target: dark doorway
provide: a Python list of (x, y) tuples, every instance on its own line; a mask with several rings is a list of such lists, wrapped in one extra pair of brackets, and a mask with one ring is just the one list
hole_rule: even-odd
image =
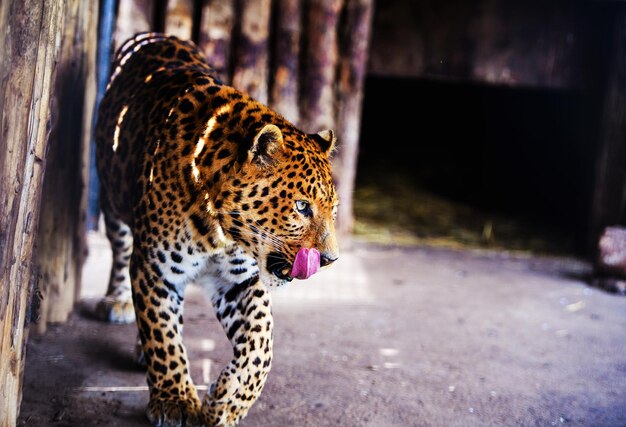
[[(366, 82), (355, 206), (358, 232), (366, 232), (369, 224), (399, 221), (398, 227), (407, 230), (419, 239), (551, 253), (583, 253), (587, 233), (595, 150), (593, 134), (594, 126), (588, 96), (576, 91), (513, 88), (445, 81), (369, 77)], [(389, 217), (385, 219), (385, 207), (389, 208)]]

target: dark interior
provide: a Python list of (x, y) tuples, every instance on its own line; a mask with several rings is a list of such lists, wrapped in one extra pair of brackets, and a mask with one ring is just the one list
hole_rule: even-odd
[[(581, 91), (516, 88), (446, 81), (388, 78), (371, 76), (366, 80), (357, 182), (357, 187), (374, 183), (385, 176), (404, 176), (404, 181), (448, 200), (453, 204), (464, 204), (481, 211), (500, 215), (525, 223), (518, 232), (536, 232), (546, 239), (563, 239), (562, 250), (582, 254), (585, 250), (595, 155), (594, 130), (596, 125), (590, 97)], [(386, 194), (393, 198), (393, 189)]]

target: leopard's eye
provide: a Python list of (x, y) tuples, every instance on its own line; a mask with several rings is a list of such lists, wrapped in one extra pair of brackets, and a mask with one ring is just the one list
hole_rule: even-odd
[(312, 213), (309, 202), (302, 200), (297, 200), (295, 203), (296, 210), (300, 213), (306, 216), (310, 216), (313, 214)]

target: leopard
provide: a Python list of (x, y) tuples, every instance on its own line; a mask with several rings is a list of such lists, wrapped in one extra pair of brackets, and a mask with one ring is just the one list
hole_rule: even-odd
[[(332, 172), (332, 157), (338, 143), (334, 130), (305, 133), (272, 108), (231, 85), (223, 83), (195, 42), (166, 33), (145, 31), (132, 35), (115, 52), (107, 85), (98, 106), (94, 132), (96, 166), (100, 184), (100, 203), (104, 227), (112, 252), (111, 273), (106, 293), (97, 304), (96, 313), (102, 320), (113, 323), (136, 323), (139, 355), (145, 369), (150, 398), (145, 411), (148, 422), (155, 426), (234, 426), (244, 419), (264, 388), (272, 364), (274, 324), (272, 313), (272, 292), (295, 279), (304, 280), (335, 262), (340, 257), (335, 229), (338, 199)], [(204, 290), (232, 348), (232, 355), (201, 400), (190, 374), (190, 365), (183, 339), (183, 314), (185, 290), (192, 282)]]

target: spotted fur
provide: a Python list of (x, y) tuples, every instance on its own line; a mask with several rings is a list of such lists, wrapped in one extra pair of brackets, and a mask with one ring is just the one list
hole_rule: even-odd
[[(335, 143), (333, 131), (305, 134), (266, 106), (217, 80), (200, 52), (192, 43), (159, 33), (141, 33), (128, 40), (117, 52), (109, 85), (99, 108), (96, 130), (97, 165), (102, 186), (101, 201), (114, 260), (107, 294), (98, 307), (99, 314), (111, 323), (136, 320), (151, 393), (146, 415), (152, 424), (161, 426), (202, 425), (234, 425), (244, 417), (261, 392), (272, 363), (272, 321), (270, 289), (291, 280), (290, 273), (297, 251), (302, 247), (319, 249), (323, 267), (338, 258), (333, 222), (338, 200), (332, 180), (329, 156)], [(182, 334), (184, 289), (191, 281), (201, 285), (208, 291), (216, 314), (233, 347), (233, 359), (224, 369), (201, 402), (191, 380)]]

